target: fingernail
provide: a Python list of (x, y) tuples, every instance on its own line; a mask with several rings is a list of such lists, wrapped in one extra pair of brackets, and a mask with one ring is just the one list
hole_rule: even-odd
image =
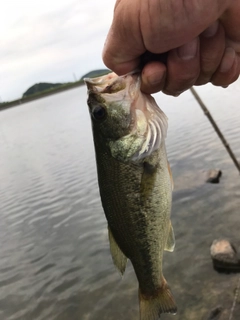
[(217, 21), (215, 22), (204, 31), (202, 33), (203, 36), (207, 38), (212, 37), (217, 33), (219, 25), (219, 22)]
[(149, 84), (154, 86), (160, 84), (161, 80), (159, 76), (159, 73), (153, 73), (147, 77), (148, 84)]
[(192, 59), (196, 56), (198, 47), (198, 38), (195, 38), (195, 39), (188, 43), (182, 46), (177, 49), (177, 53), (180, 59), (181, 58), (183, 60), (188, 60)]
[(224, 57), (223, 58), (220, 67), (220, 72), (226, 72), (230, 70), (234, 63), (235, 58), (236, 54), (234, 49), (230, 47), (229, 47), (225, 49)]
[(183, 91), (176, 92), (174, 91), (170, 91), (166, 89), (163, 89), (163, 93), (167, 95), (170, 95), (174, 97), (178, 97), (179, 95), (183, 93)]

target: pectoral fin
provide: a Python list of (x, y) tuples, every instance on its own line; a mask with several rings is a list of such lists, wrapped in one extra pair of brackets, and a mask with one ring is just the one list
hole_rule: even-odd
[(169, 231), (167, 240), (164, 250), (167, 251), (173, 252), (174, 251), (175, 243), (175, 238), (173, 228), (170, 220), (169, 227)]
[(121, 250), (115, 240), (111, 231), (110, 227), (108, 225), (108, 232), (109, 236), (110, 248), (111, 253), (114, 264), (123, 276), (123, 274), (124, 274), (127, 262), (127, 258)]

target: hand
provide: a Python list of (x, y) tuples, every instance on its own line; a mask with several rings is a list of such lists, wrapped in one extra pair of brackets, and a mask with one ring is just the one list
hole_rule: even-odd
[(137, 0), (118, 0), (115, 7), (113, 22), (104, 48), (103, 59), (107, 66), (120, 75), (132, 71), (138, 67), (140, 62), (140, 56), (147, 51), (158, 53), (168, 52), (167, 65), (154, 61), (146, 64), (142, 71), (142, 91), (152, 93), (162, 90), (168, 94), (177, 95), (194, 85), (204, 84), (210, 82), (219, 86), (227, 86), (238, 78), (240, 70), (240, 0), (231, 1), (217, 0), (203, 0), (199, 2), (195, 0), (188, 0), (183, 3), (172, 0), (147, 0), (143, 1)]

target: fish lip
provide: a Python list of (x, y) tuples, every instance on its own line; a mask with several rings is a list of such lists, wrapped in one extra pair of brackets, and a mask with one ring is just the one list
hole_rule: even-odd
[(113, 79), (114, 78), (124, 78), (131, 75), (140, 74), (140, 69), (138, 68), (126, 74), (120, 76), (113, 72), (107, 74), (103, 76), (91, 78), (85, 78), (83, 79), (86, 84), (90, 83), (91, 84), (102, 84), (105, 80), (109, 78), (109, 80)]
[(97, 78), (85, 78), (83, 79), (85, 83), (87, 86), (88, 92), (89, 94), (93, 92), (98, 92), (100, 91), (96, 90), (96, 85), (101, 85), (102, 81), (102, 79), (98, 79), (98, 81), (94, 80)]
[(92, 78), (85, 78), (83, 79), (85, 83), (87, 86), (88, 90), (93, 90), (93, 88), (95, 88), (99, 87), (99, 89), (98, 90), (94, 90), (96, 93), (96, 91), (99, 92), (101, 91), (102, 87), (107, 82), (108, 78), (110, 80), (118, 77), (117, 74), (116, 74), (112, 72), (106, 75), (98, 77)]
[(134, 81), (135, 77), (138, 77), (138, 81), (140, 81), (140, 69), (136, 69), (124, 75), (119, 76), (115, 73), (113, 72), (106, 75), (94, 78), (85, 78), (83, 79), (86, 85), (87, 85), (88, 91), (89, 94), (94, 93), (104, 94), (105, 93), (110, 93), (111, 95), (111, 91), (108, 91), (108, 87), (110, 87), (115, 84), (114, 83), (114, 82), (118, 83), (123, 82), (128, 86), (132, 84)]
[(90, 85), (95, 85), (99, 84), (100, 85), (103, 81), (102, 77), (98, 77), (96, 78), (85, 78), (83, 79), (85, 83), (87, 86)]

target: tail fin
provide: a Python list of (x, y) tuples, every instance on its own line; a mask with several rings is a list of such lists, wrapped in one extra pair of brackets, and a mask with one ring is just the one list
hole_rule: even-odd
[(176, 314), (177, 310), (177, 307), (169, 287), (165, 279), (163, 279), (163, 284), (154, 295), (148, 296), (142, 294), (140, 288), (139, 291), (140, 313), (140, 320), (157, 320), (160, 318), (160, 314), (163, 313), (169, 313)]

